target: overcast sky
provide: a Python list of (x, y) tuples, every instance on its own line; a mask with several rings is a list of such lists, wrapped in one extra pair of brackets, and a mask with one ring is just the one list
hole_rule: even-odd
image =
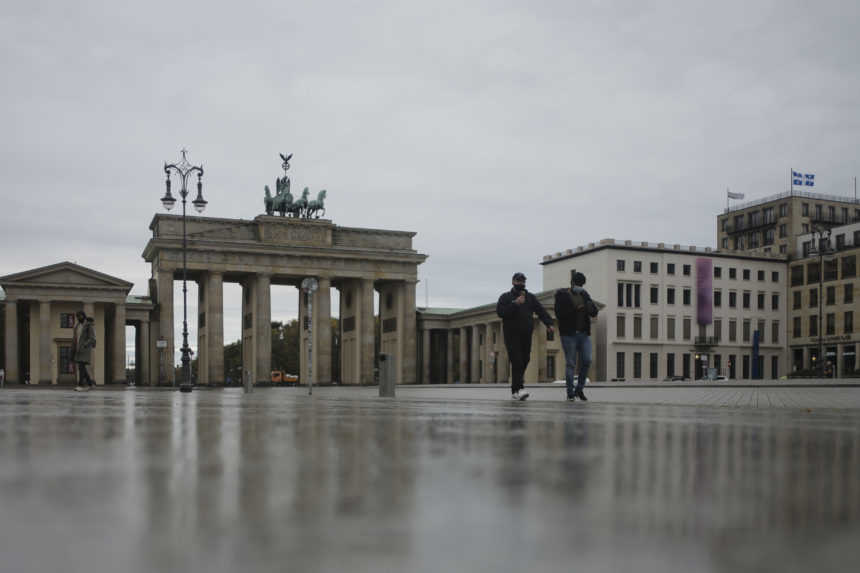
[[(787, 190), (789, 167), (816, 175), (816, 192), (853, 195), (852, 178), (860, 172), (859, 2), (805, 2), (491, 1), (375, 2), (125, 2), (6, 0), (0, 13), (0, 61), (4, 75), (0, 101), (0, 194), (0, 276), (68, 259), (135, 283), (133, 293), (144, 294), (150, 270), (141, 257), (152, 216), (162, 210), (163, 162), (177, 160), (182, 146), (205, 167), (204, 190), (210, 216), (252, 218), (262, 211), (262, 192), (280, 173), (279, 151), (292, 153), (292, 188), (328, 189), (327, 213), (336, 225), (416, 230), (415, 247), (430, 257), (419, 269), (418, 304), (423, 306), (428, 282), (430, 306), (471, 306), (495, 300), (516, 269), (527, 273), (531, 290), (541, 290), (540, 257), (606, 237), (716, 246), (716, 214), (724, 208), (726, 186), (752, 200)], [(227, 289), (225, 339), (238, 339), (238, 294)], [(295, 314), (295, 296), (273, 296), (274, 318)]]

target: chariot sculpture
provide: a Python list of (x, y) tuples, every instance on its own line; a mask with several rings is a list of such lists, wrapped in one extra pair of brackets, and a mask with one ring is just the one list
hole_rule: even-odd
[(309, 199), (310, 195), (309, 187), (305, 187), (299, 197), (295, 198), (290, 192), (291, 182), (287, 174), (290, 166), (289, 162), (293, 154), (285, 155), (279, 154), (282, 160), (282, 166), (285, 176), (276, 178), (275, 187), (275, 195), (273, 196), (268, 185), (264, 185), (264, 205), (266, 214), (271, 216), (277, 212), (282, 217), (288, 216), (296, 218), (312, 219), (318, 219), (326, 213), (324, 203), (327, 191), (324, 189), (318, 192), (315, 199)]

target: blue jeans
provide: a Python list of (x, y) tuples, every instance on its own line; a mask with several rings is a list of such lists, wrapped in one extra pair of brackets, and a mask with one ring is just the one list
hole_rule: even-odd
[(579, 375), (577, 384), (575, 390), (581, 390), (584, 388), (588, 371), (591, 363), (592, 355), (592, 346), (590, 338), (585, 332), (577, 332), (571, 336), (561, 336), (561, 341), (565, 356), (565, 361), (566, 365), (565, 372), (566, 387), (568, 397), (574, 396), (574, 380), (577, 362), (577, 355), (579, 358)]

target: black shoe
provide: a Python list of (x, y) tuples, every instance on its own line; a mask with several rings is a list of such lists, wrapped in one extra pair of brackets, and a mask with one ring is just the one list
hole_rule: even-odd
[(575, 396), (581, 400), (583, 401), (587, 401), (586, 397), (581, 389), (579, 389), (575, 391)]

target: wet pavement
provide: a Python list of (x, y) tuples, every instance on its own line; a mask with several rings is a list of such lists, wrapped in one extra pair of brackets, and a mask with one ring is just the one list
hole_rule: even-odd
[[(165, 391), (0, 390), (0, 571), (261, 571), (854, 571), (860, 561), (860, 438), (860, 388), (771, 389), (788, 392), (777, 407), (689, 396), (671, 404), (671, 389), (640, 389), (638, 398), (616, 388), (592, 388), (588, 404), (559, 401), (561, 388), (538, 388), (529, 402), (510, 403), (504, 389), (399, 388), (397, 399), (378, 399), (373, 388), (317, 388), (311, 398), (306, 389), (200, 390), (188, 395)], [(807, 404), (820, 392), (836, 392), (811, 409)]]

